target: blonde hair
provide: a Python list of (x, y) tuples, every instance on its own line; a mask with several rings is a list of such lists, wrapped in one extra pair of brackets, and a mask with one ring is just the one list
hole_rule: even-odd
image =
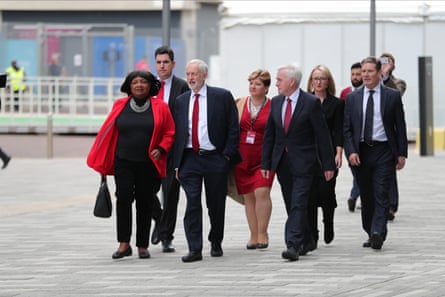
[(314, 71), (316, 70), (320, 71), (326, 75), (328, 80), (328, 82), (327, 93), (333, 96), (335, 96), (336, 91), (335, 82), (333, 77), (328, 67), (324, 65), (318, 65), (314, 67), (309, 76), (307, 86), (307, 91), (313, 94), (314, 90), (312, 83), (312, 76)]

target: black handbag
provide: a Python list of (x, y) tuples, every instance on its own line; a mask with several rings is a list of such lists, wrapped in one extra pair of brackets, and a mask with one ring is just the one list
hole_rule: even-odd
[(93, 213), (95, 217), (107, 218), (111, 217), (112, 213), (112, 205), (111, 198), (107, 183), (106, 176), (107, 175), (102, 175), (101, 177), (101, 181), (98, 193), (97, 192), (96, 200)]

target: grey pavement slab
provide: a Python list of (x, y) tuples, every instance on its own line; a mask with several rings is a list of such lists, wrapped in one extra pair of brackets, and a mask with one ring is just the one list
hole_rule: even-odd
[[(203, 262), (182, 263), (180, 259), (187, 251), (182, 222), (186, 197), (181, 193), (175, 244), (177, 253), (163, 254), (159, 245), (149, 247), (152, 259), (142, 260), (135, 255), (119, 260), (111, 260), (111, 254), (117, 247), (115, 232), (115, 213), (111, 219), (94, 218), (92, 212), (95, 196), (99, 183), (99, 176), (86, 166), (84, 158), (14, 158), (7, 169), (0, 171), (0, 297), (76, 296), (380, 296), (445, 296), (445, 152), (439, 152), (433, 157), (420, 157), (412, 146), (406, 168), (399, 172), (400, 209), (394, 222), (389, 224), (389, 236), (380, 252), (360, 247), (366, 237), (361, 228), (360, 212), (348, 212), (346, 202), (351, 184), (350, 170), (344, 165), (337, 180), (338, 206), (335, 219), (335, 239), (329, 246), (320, 241), (317, 250), (295, 262), (287, 262), (280, 258), (284, 245), (284, 222), (286, 217), (278, 183), (274, 184), (272, 193), (273, 211), (269, 229), (270, 245), (265, 251), (246, 250), (245, 245), (248, 239), (248, 230), (243, 207), (229, 198), (227, 202), (225, 237), (223, 244), (224, 257), (212, 258), (209, 254), (209, 243), (205, 242)], [(208, 237), (208, 218), (204, 214), (204, 238)], [(109, 186), (113, 189), (113, 181), (109, 178)]]

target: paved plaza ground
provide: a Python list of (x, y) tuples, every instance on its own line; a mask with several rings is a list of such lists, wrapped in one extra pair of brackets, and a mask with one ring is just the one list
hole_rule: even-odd
[[(212, 258), (209, 254), (209, 243), (205, 242), (202, 262), (182, 263), (180, 259), (187, 251), (182, 222), (186, 197), (181, 193), (175, 244), (177, 253), (163, 254), (159, 245), (148, 247), (153, 258), (143, 261), (135, 255), (118, 260), (111, 260), (111, 254), (117, 247), (115, 232), (115, 213), (109, 220), (93, 217), (92, 211), (100, 177), (85, 165), (85, 156), (93, 137), (67, 137), (55, 140), (54, 158), (46, 159), (46, 138), (41, 136), (30, 137), (9, 135), (0, 135), (0, 146), (14, 157), (8, 167), (0, 172), (0, 297), (101, 296), (273, 296), (445, 296), (445, 151), (436, 152), (435, 156), (423, 157), (411, 145), (406, 168), (399, 172), (400, 209), (394, 222), (390, 223), (388, 238), (380, 252), (361, 246), (366, 237), (362, 230), (359, 211), (352, 213), (347, 210), (347, 200), (352, 181), (349, 168), (344, 165), (337, 180), (338, 206), (335, 219), (335, 239), (329, 246), (319, 241), (319, 248), (296, 262), (288, 262), (282, 259), (285, 212), (278, 184), (274, 184), (272, 192), (273, 211), (269, 229), (270, 244), (268, 249), (261, 251), (244, 249), (248, 238), (248, 230), (243, 207), (232, 200), (227, 200), (225, 238), (223, 243), (224, 257)], [(208, 228), (208, 219), (205, 214), (204, 218), (206, 239)], [(108, 184), (114, 189), (111, 177)]]

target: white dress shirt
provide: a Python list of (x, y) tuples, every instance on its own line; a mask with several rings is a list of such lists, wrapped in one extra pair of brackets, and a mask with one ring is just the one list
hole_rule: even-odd
[(285, 99), (282, 106), (282, 122), (284, 127), (285, 110), (286, 111), (287, 104), (287, 100), (288, 98), (291, 99), (292, 112), (292, 116), (295, 109), (295, 107), (297, 103), (300, 91), (300, 90), (298, 87), (297, 90), (290, 95), (290, 96), (285, 98)]
[[(380, 84), (374, 88), (373, 100), (374, 104), (373, 113), (373, 134), (372, 141), (387, 141), (387, 137), (384, 128), (382, 119), (381, 108), (381, 89)], [(363, 141), (364, 128), (366, 115), (366, 109), (367, 103), (369, 96), (371, 90), (364, 86), (363, 109), (362, 127), (361, 136), (361, 140)]]
[[(210, 141), (208, 133), (207, 105), (207, 88), (205, 84), (199, 92), (199, 114), (198, 131), (198, 135), (199, 145), (200, 149), (209, 150), (215, 150), (216, 148)], [(192, 119), (193, 109), (195, 97), (195, 93), (192, 91), (191, 93), (189, 106), (188, 129), (189, 136), (187, 142), (187, 148), (192, 148), (192, 141), (191, 137), (192, 133)]]
[[(172, 84), (172, 79), (173, 75), (170, 76), (170, 77), (165, 80), (163, 80), (164, 82), (164, 98), (162, 98), (164, 102), (168, 104), (169, 102), (170, 92)], [(163, 81), (159, 78), (158, 76), (158, 80)]]

